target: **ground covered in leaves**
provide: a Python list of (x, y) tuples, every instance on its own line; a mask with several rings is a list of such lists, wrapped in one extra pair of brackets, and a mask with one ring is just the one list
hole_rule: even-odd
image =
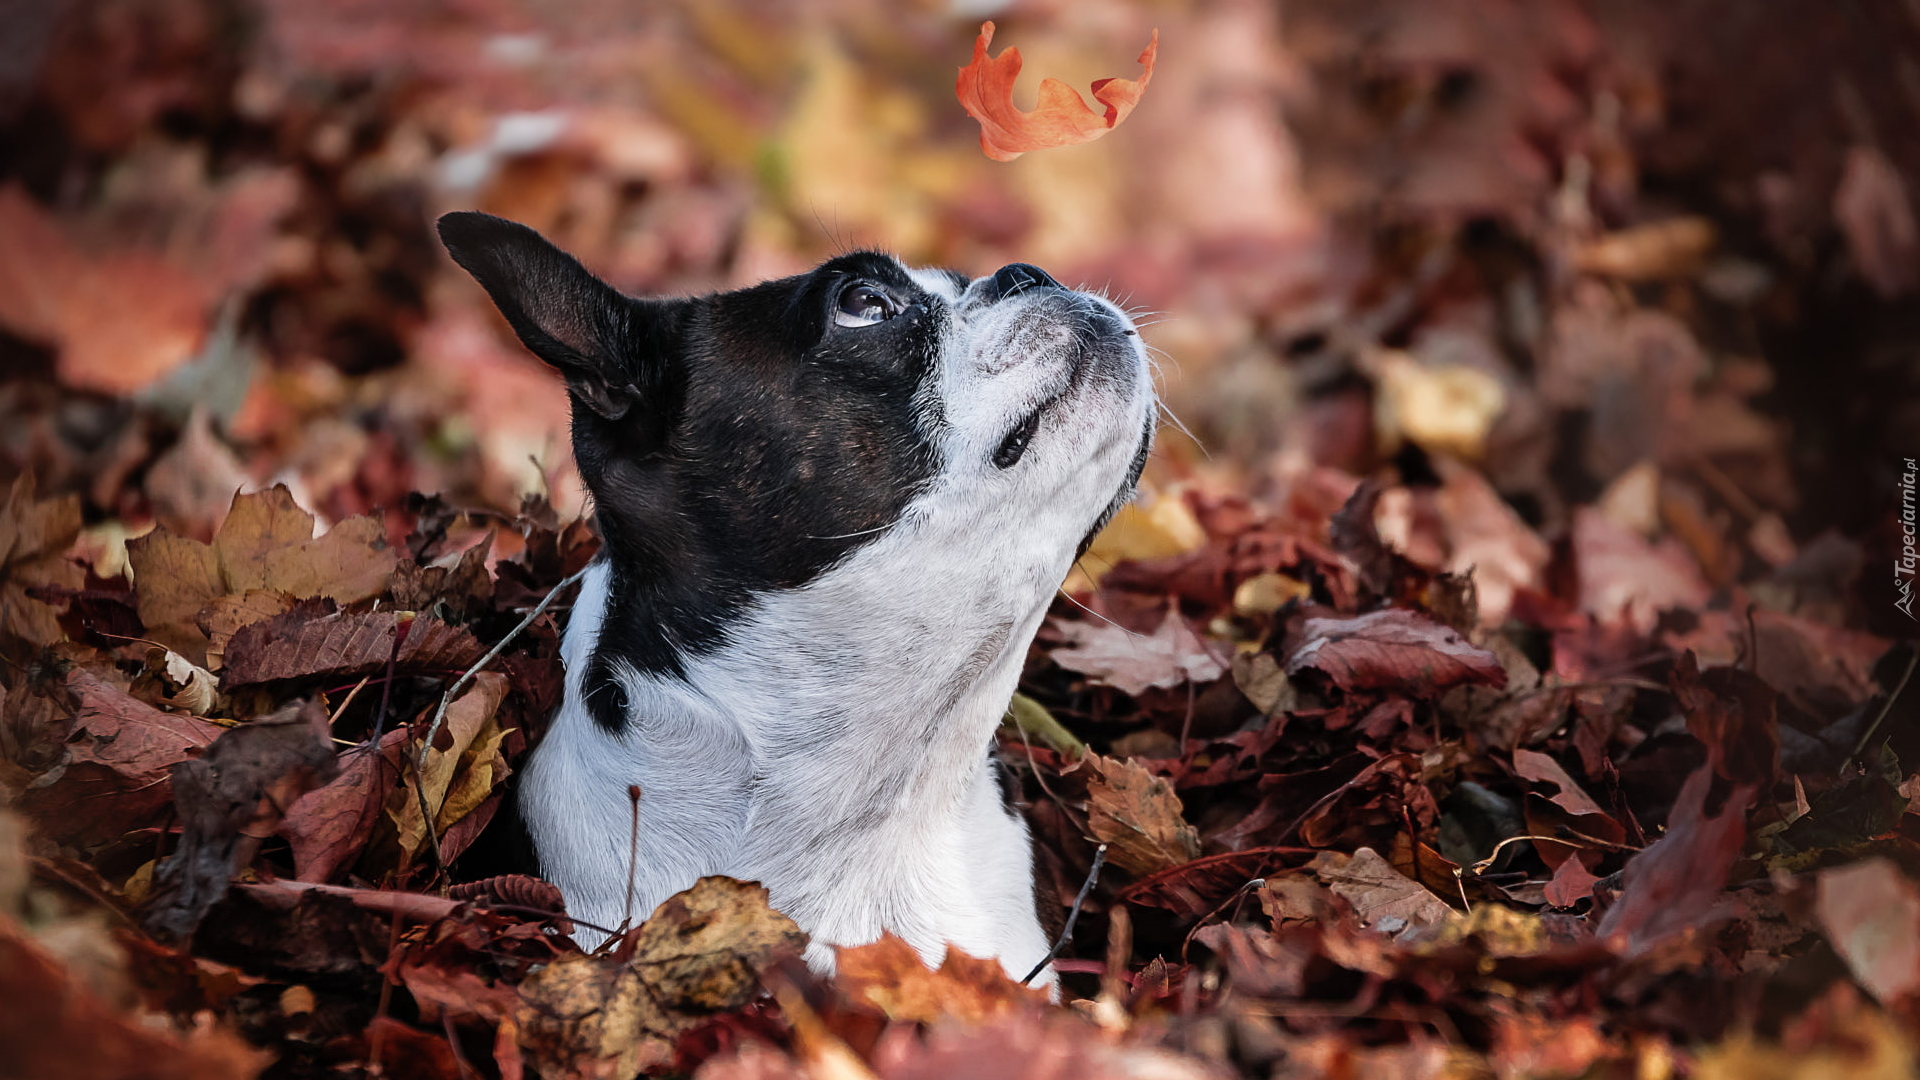
[[(110, 0), (21, 19), (0, 91), (0, 793), (0, 1077), (910, 1077), (1910, 1077), (1920, 1048), (1920, 694), (1902, 518), (1920, 458), (1920, 141), (1911, 91), (1920, 33), (1902, 4), (1786, 4), (1758, 16), (1700, 3), (1420, 3), (1018, 4), (993, 14), (1032, 71), (1084, 87), (1159, 42), (1124, 124), (1086, 144), (991, 162), (954, 89), (979, 21), (878, 2), (578, 4)], [(1042, 903), (1062, 922), (1101, 860), (1060, 960), (1059, 1004), (958, 953), (931, 971), (895, 938), (845, 952), (833, 981), (796, 962), (802, 936), (754, 884), (707, 878), (590, 956), (576, 948), (558, 891), (515, 868), (505, 797), (558, 700), (568, 581), (597, 550), (564, 446), (565, 397), (430, 243), (435, 213), (475, 205), (537, 225), (630, 291), (714, 288), (804, 267), (837, 244), (872, 244), (977, 272), (1029, 260), (1155, 311), (1172, 413), (1144, 486), (1065, 583), (998, 737), (1035, 833)]]

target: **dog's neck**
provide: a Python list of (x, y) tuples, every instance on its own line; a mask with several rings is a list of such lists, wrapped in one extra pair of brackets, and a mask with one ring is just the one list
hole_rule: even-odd
[[(566, 638), (569, 710), (582, 709), (583, 677), (594, 659), (613, 665), (628, 717), (621, 733), (609, 742), (584, 715), (557, 717), (539, 766), (567, 773), (566, 784), (545, 784), (607, 817), (623, 811), (625, 784), (640, 780), (642, 829), (636, 906), (643, 915), (674, 884), (705, 873), (727, 873), (768, 883), (776, 904), (828, 940), (870, 940), (886, 912), (938, 912), (940, 890), (964, 890), (991, 860), (978, 849), (1010, 822), (988, 769), (993, 734), (1017, 681), (1027, 645), (1067, 564), (1059, 541), (1013, 519), (1012, 510), (934, 491), (912, 515), (805, 588), (762, 597), (729, 628), (727, 644), (687, 660), (678, 675), (638, 672), (607, 653), (600, 628), (629, 614), (607, 611), (617, 572), (604, 561), (591, 572)], [(984, 542), (997, 547), (994, 576), (979, 576), (973, 559), (928, 562), (926, 553), (975, 549)], [(602, 892), (625, 885), (625, 851), (615, 857)], [(611, 896), (581, 897), (576, 909), (606, 912)], [(849, 894), (868, 894), (857, 912), (846, 905)]]

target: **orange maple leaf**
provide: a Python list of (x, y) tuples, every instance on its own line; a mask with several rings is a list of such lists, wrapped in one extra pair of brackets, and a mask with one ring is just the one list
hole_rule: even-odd
[(1094, 99), (1106, 106), (1104, 115), (1094, 112), (1077, 91), (1053, 77), (1042, 80), (1035, 110), (1023, 111), (1012, 103), (1011, 90), (1023, 64), (1018, 47), (1006, 48), (998, 58), (987, 55), (995, 26), (991, 21), (983, 23), (975, 44), (972, 62), (960, 70), (955, 91), (965, 110), (981, 124), (981, 148), (992, 159), (1009, 162), (1027, 151), (1084, 143), (1100, 137), (1124, 120), (1138, 103), (1151, 78), (1157, 54), (1158, 29), (1138, 59), (1144, 70), (1139, 79), (1105, 78), (1091, 83)]

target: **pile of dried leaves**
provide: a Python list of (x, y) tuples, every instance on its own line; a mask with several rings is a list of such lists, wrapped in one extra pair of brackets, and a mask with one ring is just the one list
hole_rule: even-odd
[[(819, 4), (830, 34), (779, 3), (572, 5), (115, 0), (36, 15), (15, 28), (27, 66), (0, 77), (0, 476), (0, 1072), (0, 1076), (810, 1077), (1908, 1077), (1920, 1059), (1920, 709), (1913, 627), (1888, 588), (1898, 490), (1920, 421), (1911, 79), (1917, 32), (1899, 3), (1788, 6), (1759, 19), (1709, 3), (1321, 3), (1133, 7), (1035, 3), (996, 19), (1042, 70), (1081, 84), (1162, 31), (1140, 80), (1113, 85), (1132, 115), (1097, 143), (990, 164), (953, 86), (979, 22), (857, 0)], [(930, 971), (896, 938), (845, 952), (830, 982), (797, 963), (801, 934), (754, 885), (709, 878), (585, 956), (554, 888), (524, 874), (506, 797), (561, 693), (557, 643), (575, 575), (596, 550), (563, 449), (565, 399), (430, 245), (435, 211), (477, 205), (538, 225), (633, 291), (711, 287), (802, 267), (840, 236), (975, 270), (1031, 259), (1179, 316), (1148, 332), (1182, 367), (1167, 396), (1213, 456), (1168, 427), (1142, 496), (1095, 542), (1041, 632), (999, 738), (1035, 834), (1043, 906), (1062, 920), (1105, 853), (1062, 957), (1060, 1005), (961, 953)]]

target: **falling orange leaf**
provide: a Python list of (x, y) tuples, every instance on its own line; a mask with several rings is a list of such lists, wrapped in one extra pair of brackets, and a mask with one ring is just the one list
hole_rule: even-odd
[(1009, 47), (998, 58), (987, 55), (995, 27), (991, 21), (984, 23), (975, 44), (972, 62), (960, 70), (956, 87), (957, 96), (968, 113), (980, 122), (982, 150), (993, 160), (1010, 161), (1029, 151), (1084, 143), (1100, 137), (1123, 121), (1138, 103), (1152, 75), (1157, 53), (1158, 29), (1138, 59), (1144, 70), (1139, 80), (1104, 78), (1090, 84), (1095, 99), (1106, 107), (1104, 115), (1092, 111), (1077, 91), (1056, 79), (1043, 79), (1034, 111), (1022, 111), (1012, 103), (1011, 93), (1023, 63), (1018, 47)]

